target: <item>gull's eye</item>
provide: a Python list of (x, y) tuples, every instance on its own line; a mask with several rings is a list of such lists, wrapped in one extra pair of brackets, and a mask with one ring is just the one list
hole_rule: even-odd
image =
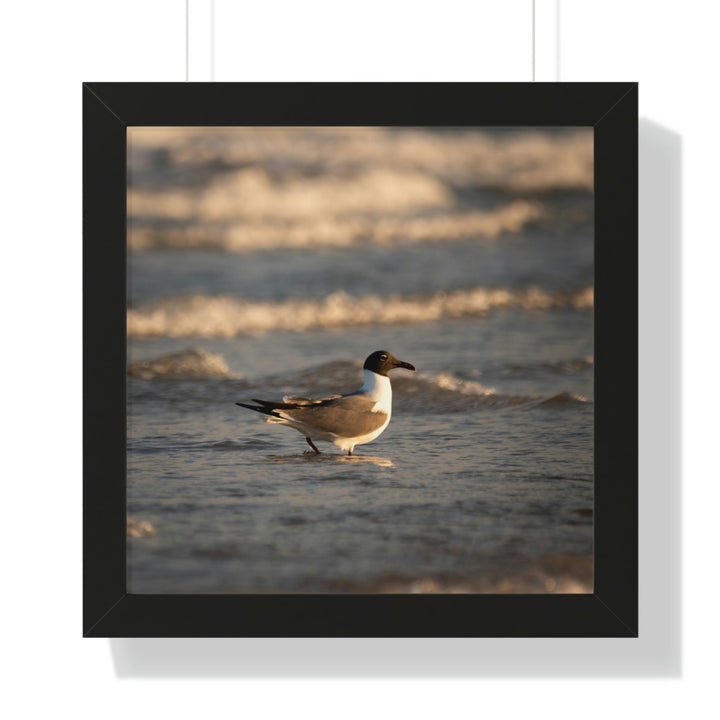
[(384, 362), (385, 361), (389, 358), (388, 357), (386, 354), (382, 354), (380, 357), (380, 360)]

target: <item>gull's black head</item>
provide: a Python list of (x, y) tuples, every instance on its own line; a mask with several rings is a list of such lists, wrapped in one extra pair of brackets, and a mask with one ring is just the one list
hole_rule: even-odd
[(369, 355), (364, 364), (364, 369), (370, 370), (380, 375), (387, 376), (389, 371), (399, 367), (415, 371), (415, 367), (411, 364), (399, 360), (387, 351), (379, 350)]

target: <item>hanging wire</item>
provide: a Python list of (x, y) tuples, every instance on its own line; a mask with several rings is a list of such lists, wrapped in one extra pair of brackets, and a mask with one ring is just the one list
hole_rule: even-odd
[(556, 81), (560, 82), (561, 52), (561, 0), (557, 0), (556, 3)]
[(185, 78), (186, 82), (189, 81), (189, 0), (185, 0), (185, 46), (186, 51), (185, 56)]
[[(215, 81), (215, 67), (216, 61), (215, 54), (215, 0), (210, 0), (209, 4), (210, 18), (210, 80)], [(190, 0), (185, 0), (185, 82), (189, 81), (189, 8)]]
[(210, 60), (210, 76), (211, 82), (215, 82), (215, 0), (210, 0), (210, 51), (211, 55)]
[(536, 60), (536, 50), (535, 27), (535, 0), (532, 0), (532, 81), (535, 82), (536, 70), (535, 66)]

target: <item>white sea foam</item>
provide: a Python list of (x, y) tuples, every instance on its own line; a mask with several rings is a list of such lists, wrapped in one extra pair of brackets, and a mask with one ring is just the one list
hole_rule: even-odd
[(470, 395), (487, 396), (496, 395), (496, 389), (481, 384), (475, 381), (464, 380), (450, 373), (441, 373), (435, 376), (421, 376), (421, 379), (426, 379), (432, 384), (440, 389)]
[(290, 177), (275, 181), (265, 169), (254, 167), (217, 175), (213, 181), (201, 189), (176, 187), (162, 191), (149, 192), (133, 189), (128, 192), (128, 205), (130, 213), (145, 216), (158, 216), (172, 220), (229, 221), (266, 218), (283, 219), (314, 218), (327, 214), (340, 215), (362, 212), (395, 212), (449, 206), (453, 197), (441, 182), (422, 173), (381, 168), (368, 169), (348, 178), (331, 176), (311, 177)]
[(127, 315), (127, 331), (129, 336), (172, 336), (229, 337), (273, 331), (303, 331), (313, 328), (347, 327), (352, 325), (417, 323), (484, 314), (492, 310), (515, 308), (530, 310), (544, 310), (559, 307), (593, 308), (593, 288), (589, 287), (573, 293), (550, 292), (535, 288), (518, 290), (477, 287), (472, 289), (438, 293), (424, 296), (396, 296), (384, 297), (373, 295), (354, 297), (340, 291), (323, 298), (290, 300), (276, 302), (247, 300), (231, 296), (214, 296), (192, 295), (166, 299), (130, 309)]
[(521, 131), (497, 134), (471, 129), (440, 132), (403, 128), (190, 128), (130, 128), (130, 180), (128, 194), (129, 248), (173, 247), (222, 249), (237, 252), (258, 249), (323, 247), (342, 247), (363, 241), (378, 244), (487, 238), (518, 232), (544, 214), (539, 198), (471, 209), (463, 205), (458, 189), (491, 188), (509, 193), (536, 194), (559, 189), (591, 190), (593, 181), (592, 136), (590, 131), (560, 132)]
[(196, 222), (162, 226), (136, 225), (131, 227), (128, 234), (128, 242), (131, 249), (138, 250), (163, 247), (217, 249), (233, 252), (280, 249), (303, 249), (317, 247), (345, 247), (361, 243), (371, 243), (375, 245), (398, 245), (429, 241), (442, 242), (480, 238), (493, 239), (504, 234), (516, 233), (543, 216), (542, 206), (536, 202), (516, 200), (485, 211), (444, 212), (410, 217), (395, 215), (373, 215), (335, 216), (327, 214), (299, 219), (252, 219), (226, 224), (200, 223)]
[(592, 131), (587, 129), (550, 133), (539, 130), (521, 130), (501, 134), (475, 129), (457, 129), (453, 131), (437, 132), (407, 128), (128, 128), (131, 151), (139, 163), (148, 162), (148, 152), (164, 152), (168, 163), (176, 166), (197, 165), (228, 167), (264, 164), (284, 172), (311, 168), (314, 172), (344, 175), (359, 168), (383, 166), (398, 171), (422, 172), (464, 184), (518, 191), (541, 191), (562, 188), (593, 189), (593, 148)]
[(201, 349), (191, 348), (183, 351), (167, 354), (151, 360), (133, 362), (128, 367), (128, 375), (145, 379), (166, 378), (233, 377), (223, 357)]
[(149, 521), (135, 519), (128, 516), (126, 522), (127, 536), (134, 538), (150, 538), (156, 536), (156, 531), (153, 525)]

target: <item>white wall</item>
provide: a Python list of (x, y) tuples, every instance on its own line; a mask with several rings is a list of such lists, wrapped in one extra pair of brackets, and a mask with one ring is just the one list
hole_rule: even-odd
[[(684, 417), (682, 507), (683, 659), (681, 677), (661, 679), (634, 669), (630, 678), (607, 677), (534, 677), (533, 667), (509, 679), (473, 672), (473, 658), (492, 664), (491, 652), (502, 652), (504, 664), (547, 652), (548, 661), (577, 651), (582, 641), (524, 644), (508, 640), (501, 646), (479, 641), (382, 646), (382, 657), (442, 658), (466, 667), (466, 678), (368, 680), (344, 679), (118, 679), (108, 640), (81, 640), (81, 207), (81, 82), (87, 80), (182, 80), (212, 71), (218, 79), (247, 80), (274, 79), (531, 80), (531, 2), (357, 3), (238, 3), (216, 0), (216, 54), (212, 65), (197, 54), (186, 67), (184, 0), (69, 1), (47, 2), (4, 3), (0, 26), (0, 65), (3, 75), (3, 175), (5, 182), (2, 301), (5, 440), (2, 453), (3, 511), (5, 705), (13, 706), (12, 716), (35, 717), (66, 709), (79, 717), (214, 717), (242, 715), (266, 717), (453, 717), (459, 715), (603, 718), (661, 711), (694, 715), (711, 706), (718, 633), (715, 587), (719, 474), (713, 451), (718, 431), (716, 283), (718, 263), (717, 196), (718, 143), (713, 111), (716, 105), (718, 4), (697, 0), (675, 3), (561, 0), (559, 73), (562, 80), (639, 80), (641, 116), (681, 137), (683, 164), (682, 248)], [(656, 387), (641, 386), (661, 413), (667, 377), (652, 371), (654, 349), (663, 350), (662, 328), (650, 335), (642, 360)], [(554, 26), (554, 3), (537, 0), (545, 35), (535, 38), (542, 57), (538, 78), (556, 73), (547, 39)], [(299, 658), (337, 657), (338, 666), (352, 659), (353, 645), (329, 642), (293, 647)], [(638, 643), (653, 641), (647, 635), (639, 641), (597, 641), (598, 658), (625, 651), (642, 659)], [(644, 245), (641, 274), (652, 300), (654, 263), (668, 277), (669, 265)], [(228, 640), (215, 663), (261, 651), (259, 645)], [(653, 475), (643, 477), (644, 531), (652, 525)], [(642, 603), (651, 608), (659, 576), (643, 586)], [(359, 656), (371, 659), (377, 645), (357, 645)], [(268, 644), (269, 652), (288, 653), (287, 647)], [(196, 652), (214, 652), (201, 644)]]

